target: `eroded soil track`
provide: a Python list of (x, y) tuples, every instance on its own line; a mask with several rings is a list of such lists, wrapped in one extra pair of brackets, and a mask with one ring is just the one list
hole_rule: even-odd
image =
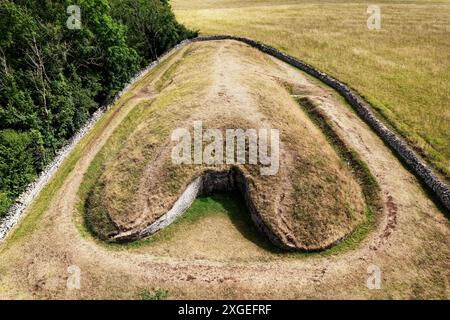
[[(81, 232), (77, 226), (79, 217), (76, 207), (79, 201), (77, 192), (90, 163), (115, 129), (139, 101), (152, 98), (155, 83), (162, 72), (181, 57), (186, 47), (177, 52), (169, 64), (160, 70), (144, 88), (135, 89), (134, 96), (105, 116), (109, 118), (83, 151), (81, 157), (32, 231), (12, 242), (10, 238), (2, 245), (0, 253), (0, 298), (134, 298), (142, 289), (163, 288), (168, 290), (171, 298), (407, 298), (450, 298), (450, 224), (446, 217), (427, 196), (414, 176), (409, 173), (372, 130), (329, 89), (321, 87), (298, 71), (272, 58), (280, 69), (287, 70), (292, 80), (304, 84), (303, 93), (311, 89), (310, 95), (333, 122), (336, 130), (367, 164), (380, 185), (384, 205), (375, 230), (355, 249), (330, 255), (291, 256), (273, 255), (264, 260), (250, 256), (240, 261), (233, 260), (232, 255), (216, 257), (164, 254), (149, 247), (134, 248), (106, 247)], [(242, 97), (239, 87), (227, 86), (233, 79), (228, 78), (227, 70), (245, 67), (238, 54), (228, 54), (221, 47), (237, 45), (232, 41), (217, 41), (207, 44), (217, 46), (216, 66), (219, 88), (213, 86), (211, 94), (216, 95), (216, 90), (221, 89), (223, 99)], [(370, 265), (376, 265), (381, 269), (382, 285), (381, 290), (369, 290), (366, 285)], [(81, 271), (81, 289), (68, 291), (66, 284), (68, 276), (67, 267), (77, 265)], [(277, 74), (264, 75), (273, 78)]]

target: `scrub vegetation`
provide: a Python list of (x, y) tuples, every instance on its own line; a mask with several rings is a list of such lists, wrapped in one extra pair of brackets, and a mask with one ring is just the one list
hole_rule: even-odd
[(0, 217), (5, 213), (14, 200), (34, 178), (51, 160), (58, 149), (62, 147), (100, 106), (108, 102), (131, 78), (141, 68), (183, 39), (195, 36), (195, 32), (191, 32), (177, 22), (167, 1), (152, 0), (148, 1), (134, 0), (117, 1), (95, 0), (81, 0), (76, 3), (80, 7), (81, 21), (80, 29), (69, 29), (66, 24), (70, 16), (66, 8), (73, 3), (69, 1), (18, 1), (0, 1)]

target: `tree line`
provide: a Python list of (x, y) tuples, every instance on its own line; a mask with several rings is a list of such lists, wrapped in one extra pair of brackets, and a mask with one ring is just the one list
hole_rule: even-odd
[[(4, 214), (22, 191), (52, 159), (58, 149), (62, 147), (99, 107), (110, 100), (138, 70), (183, 39), (194, 37), (198, 33), (187, 29), (177, 22), (167, 0), (78, 0), (74, 1), (54, 0), (18, 0), (14, 1), (0, 0), (0, 216)], [(68, 19), (74, 19), (73, 13), (67, 10), (73, 4), (79, 8), (79, 14), (76, 18), (80, 28), (70, 28)]]

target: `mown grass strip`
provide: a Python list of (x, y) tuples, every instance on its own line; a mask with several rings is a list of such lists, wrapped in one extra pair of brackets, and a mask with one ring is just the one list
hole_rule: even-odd
[(380, 211), (381, 207), (380, 187), (374, 176), (371, 173), (367, 165), (353, 149), (347, 145), (341, 137), (336, 133), (330, 120), (309, 97), (300, 97), (295, 99), (313, 122), (323, 133), (328, 141), (345, 164), (347, 164), (355, 177), (361, 186), (365, 201), (365, 219), (355, 230), (351, 235), (333, 247), (323, 252), (322, 254), (332, 254), (355, 248), (359, 244), (365, 239), (370, 231), (374, 229), (376, 222), (376, 213)]

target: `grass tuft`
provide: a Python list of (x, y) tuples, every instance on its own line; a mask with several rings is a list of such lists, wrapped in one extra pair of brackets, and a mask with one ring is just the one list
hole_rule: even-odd
[(146, 289), (145, 289), (138, 293), (138, 299), (141, 300), (165, 300), (168, 298), (169, 294), (168, 290), (160, 288), (157, 288), (156, 290), (150, 291)]

